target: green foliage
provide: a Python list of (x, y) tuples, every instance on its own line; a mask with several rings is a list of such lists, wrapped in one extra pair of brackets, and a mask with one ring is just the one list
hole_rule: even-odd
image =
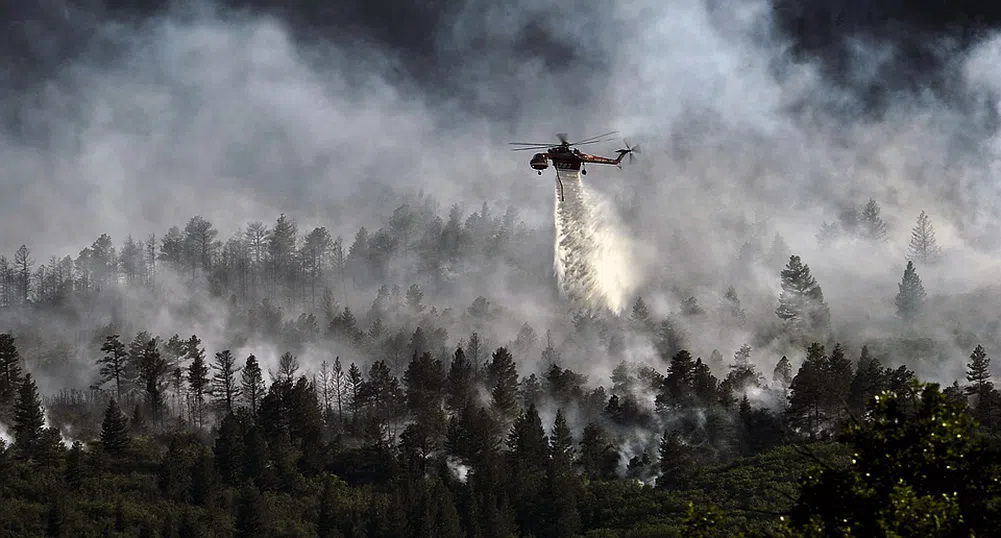
[(995, 529), (1001, 515), (995, 500), (1001, 489), (997, 456), (985, 452), (973, 422), (964, 407), (948, 399), (935, 384), (923, 385), (915, 381), (903, 392), (885, 391), (875, 397), (864, 420), (849, 427), (843, 438), (854, 447), (851, 464), (846, 467), (817, 469), (805, 478), (800, 499), (793, 512), (794, 526), (836, 534), (920, 536), (987, 535)]
[(10, 333), (0, 333), (0, 418), (8, 418), (10, 410), (18, 390), (22, 383), (22, 372), (21, 357), (14, 338)]
[(978, 345), (970, 355), (970, 361), (967, 365), (966, 379), (970, 384), (967, 390), (968, 393), (982, 399), (986, 399), (993, 388), (993, 383), (989, 380), (991, 379), (990, 364), (991, 360), (982, 346)]
[(114, 456), (121, 456), (129, 446), (129, 433), (128, 422), (118, 405), (116, 399), (110, 399), (103, 419), (100, 438), (102, 446), (108, 453)]
[(488, 378), (491, 382), (491, 397), (494, 408), (502, 417), (512, 417), (518, 410), (517, 391), (518, 380), (516, 367), (512, 355), (502, 346), (493, 353), (492, 360), (488, 365), (487, 372)]
[(14, 450), (21, 459), (30, 460), (38, 457), (42, 450), (44, 428), (45, 420), (42, 405), (35, 382), (30, 374), (26, 374), (19, 388), (17, 399), (15, 403), (12, 429), (14, 444)]

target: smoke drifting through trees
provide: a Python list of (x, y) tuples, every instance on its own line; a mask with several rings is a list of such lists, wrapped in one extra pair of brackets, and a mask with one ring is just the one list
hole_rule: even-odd
[[(417, 349), (432, 353), (431, 382), (461, 344), (474, 375), (485, 379), (471, 396), (520, 417), (531, 400), (548, 428), (561, 406), (573, 433), (588, 432), (590, 472), (654, 479), (658, 449), (686, 464), (678, 442), (702, 443), (705, 432), (740, 421), (752, 430), (775, 422), (758, 411), (781, 411), (788, 393), (798, 394), (792, 416), (806, 435), (822, 435), (825, 420), (838, 414), (845, 390), (822, 381), (844, 374), (844, 357), (860, 357), (850, 398), (860, 401), (873, 386), (898, 387), (909, 372), (946, 383), (965, 376), (964, 360), (975, 345), (998, 351), (996, 269), (997, 192), (992, 185), (997, 43), (988, 39), (960, 58), (956, 84), (967, 91), (948, 100), (908, 98), (887, 104), (884, 116), (837, 118), (826, 105), (844, 101), (810, 65), (789, 62), (761, 4), (643, 2), (614, 12), (586, 7), (573, 12), (603, 24), (547, 27), (546, 31), (610, 61), (605, 70), (571, 62), (559, 71), (485, 47), (462, 63), (450, 84), (466, 87), (483, 108), (450, 109), (392, 76), (393, 60), (378, 49), (299, 46), (276, 20), (201, 14), (149, 20), (140, 32), (127, 26), (104, 29), (122, 48), (113, 61), (86, 55), (51, 83), (52, 90), (13, 101), (22, 128), (5, 132), (0, 147), (9, 178), (0, 194), (2, 329), (15, 331), (21, 354), (2, 365), (24, 364), (50, 402), (92, 401), (74, 392), (102, 379), (101, 399), (123, 387), (122, 412), (156, 428), (173, 428), (174, 412), (195, 429), (218, 423), (217, 387), (258, 412), (277, 378), (276, 398), (320, 398), (287, 381), (340, 360), (343, 386), (331, 381), (323, 407), (326, 416), (368, 415), (379, 433), (401, 433), (400, 384)], [(501, 151), (504, 140), (557, 129), (577, 132), (614, 128), (642, 139), (648, 158), (620, 172), (591, 171), (587, 185), (610, 202), (637, 247), (622, 264), (641, 277), (609, 304), (633, 305), (631, 318), (608, 319), (574, 311), (554, 296), (552, 220), (547, 181), (535, 181), (525, 162)], [(470, 10), (480, 24), (454, 25), (456, 50), (469, 41), (501, 42), (539, 12), (507, 6)], [(901, 284), (910, 224), (923, 207), (942, 247), (938, 265), (918, 261)], [(95, 362), (113, 333), (127, 345), (125, 378)], [(507, 358), (498, 365), (492, 355), (503, 345), (511, 352), (521, 391), (513, 398)], [(907, 288), (901, 316), (920, 303), (922, 314), (901, 330), (895, 298)], [(212, 358), (228, 348), (243, 370), (213, 368)], [(599, 415), (615, 424), (603, 436), (580, 418)], [(759, 372), (771, 372), (774, 392), (761, 391)], [(459, 411), (457, 421), (478, 423), (478, 410)], [(837, 223), (831, 236), (815, 237), (825, 221)], [(21, 384), (0, 385), (11, 403)], [(325, 408), (331, 391), (339, 402), (336, 415)], [(622, 457), (619, 466), (608, 463), (609, 445)], [(704, 413), (706, 400), (728, 409)], [(438, 431), (434, 416), (418, 425)], [(714, 444), (724, 462), (730, 446)], [(685, 426), (681, 437), (660, 430)]]

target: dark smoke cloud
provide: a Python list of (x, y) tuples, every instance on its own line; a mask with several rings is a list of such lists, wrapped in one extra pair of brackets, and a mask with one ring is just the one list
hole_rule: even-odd
[[(922, 273), (933, 292), (973, 289), (994, 271), (1000, 192), (994, 176), (998, 44), (929, 29), (890, 10), (880, 16), (915, 31), (886, 32), (858, 3), (818, 18), (816, 9), (792, 16), (764, 1), (488, 2), (478, 0), (424, 8), (383, 2), (213, 5), (198, 2), (141, 4), (47, 3), (7, 17), (16, 29), (2, 53), (10, 60), (3, 112), (9, 126), (0, 136), (0, 251), (10, 254), (24, 241), (42, 262), (52, 254), (74, 254), (106, 231), (120, 246), (125, 234), (161, 233), (200, 214), (219, 227), (221, 240), (250, 220), (272, 221), (281, 211), (298, 218), (301, 230), (320, 224), (349, 241), (359, 225), (381, 224), (398, 203), (397, 192), (425, 190), (447, 205), (514, 204), (534, 226), (552, 225), (552, 175), (534, 176), (524, 153), (510, 154), (504, 143), (515, 138), (548, 141), (557, 130), (583, 137), (613, 128), (643, 141), (641, 164), (626, 170), (592, 169), (586, 182), (613, 200), (637, 246), (631, 261), (645, 278), (640, 288), (659, 317), (677, 309), (677, 295), (694, 294), (711, 303), (732, 280), (759, 319), (773, 320), (778, 280), (775, 266), (736, 270), (734, 260), (745, 242), (769, 243), (777, 232), (812, 267), (840, 325), (871, 326), (867, 319), (890, 319), (909, 226), (923, 208), (933, 217), (941, 244), (962, 255), (943, 275)], [(850, 245), (819, 249), (814, 236), (819, 225), (871, 197), (880, 200), (894, 243), (870, 252)], [(907, 39), (936, 51), (929, 61), (910, 61)], [(717, 345), (736, 348), (749, 335), (733, 334)]]
[[(608, 67), (613, 43), (597, 41), (616, 25), (613, 2), (561, 2), (558, 16), (547, 4), (500, 4), (478, 0), (447, 0), (432, 2), (365, 1), (361, 0), (279, 2), (274, 0), (232, 0), (209, 3), (198, 0), (164, 1), (72, 1), (49, 0), (37, 3), (8, 3), (0, 13), (10, 32), (0, 52), (12, 68), (4, 76), (23, 91), (61, 74), (77, 60), (120, 56), (128, 45), (107, 32), (109, 24), (122, 25), (140, 31), (164, 15), (183, 17), (205, 12), (208, 6), (230, 18), (249, 17), (275, 17), (288, 31), (298, 45), (333, 45), (341, 50), (365, 55), (377, 50), (390, 65), (384, 74), (394, 84), (411, 87), (425, 98), (443, 104), (456, 101), (463, 105), (462, 113), (487, 113), (496, 118), (511, 117), (510, 107), (519, 108), (527, 94), (498, 102), (495, 95), (484, 95), (477, 86), (486, 81), (511, 85), (520, 65), (537, 64), (541, 72), (559, 78), (568, 73), (595, 75)], [(583, 102), (596, 84), (569, 84), (565, 78), (558, 85), (560, 94), (570, 102)]]
[(894, 100), (919, 94), (933, 94), (936, 98), (950, 101), (953, 106), (963, 106), (969, 97), (958, 66), (962, 56), (1001, 26), (1001, 8), (990, 3), (967, 0), (955, 2), (888, 0), (876, 2), (861, 0), (772, 0), (776, 27), (790, 42), (791, 48), (800, 61), (818, 61), (828, 82), (850, 93), (853, 107), (841, 107), (842, 112), (879, 114), (892, 107)]

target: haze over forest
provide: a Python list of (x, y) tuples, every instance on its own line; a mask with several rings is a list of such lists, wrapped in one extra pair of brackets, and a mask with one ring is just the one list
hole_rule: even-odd
[[(424, 33), (346, 4), (326, 17), (274, 17), (265, 9), (236, 12), (197, 2), (150, 10), (155, 6), (108, 4), (105, 13), (73, 6), (10, 16), (22, 46), (14, 49), (28, 68), (9, 71), (3, 139), (5, 174), (0, 249), (11, 262), (19, 245), (27, 245), (38, 269), (54, 256), (74, 258), (104, 233), (120, 253), (129, 234), (139, 243), (153, 235), (159, 257), (163, 235), (197, 215), (211, 223), (221, 244), (243, 234), (252, 220), (272, 226), (280, 213), (295, 221), (302, 237), (322, 226), (348, 250), (360, 226), (375, 234), (402, 207), (430, 203), (444, 223), (456, 203), (461, 223), (484, 204), (493, 215), (525, 224), (524, 235), (510, 247), (526, 278), (512, 277), (507, 261), (492, 257), (453, 267), (447, 292), (416, 277), (407, 248), (386, 254), (387, 280), (331, 289), (338, 301), (364, 313), (379, 286), (422, 284), (429, 305), (465, 308), (479, 295), (513, 312), (498, 341), (510, 340), (524, 321), (541, 334), (567, 318), (552, 300), (552, 178), (532, 175), (522, 154), (506, 152), (505, 140), (550, 140), (556, 130), (587, 136), (611, 127), (645, 146), (641, 161), (622, 170), (595, 168), (584, 182), (607, 198), (633, 268), (629, 285), (660, 319), (680, 310), (682, 301), (692, 296), (712, 310), (732, 284), (756, 326), (772, 324), (786, 248), (811, 267), (831, 305), (833, 326), (854, 343), (895, 335), (893, 300), (917, 216), (926, 211), (946, 260), (936, 267), (918, 266), (933, 305), (928, 323), (950, 347), (954, 331), (972, 332), (979, 340), (994, 338), (996, 294), (990, 289), (998, 249), (993, 172), (996, 43), (988, 35), (961, 45), (929, 47), (924, 64), (883, 43), (837, 64), (797, 52), (815, 45), (783, 32), (792, 14), (766, 5), (686, 2), (668, 8), (637, 2), (609, 11), (581, 6), (565, 19), (538, 17), (540, 6), (516, 10), (471, 4), (433, 12), (413, 7), (389, 12), (424, 22)], [(887, 230), (883, 244), (843, 239), (821, 244), (818, 231), (873, 199)], [(946, 383), (960, 374), (969, 343), (965, 340), (918, 373)], [(192, 332), (194, 326), (155, 303), (133, 319), (159, 319), (160, 332)], [(729, 333), (722, 344), (695, 334), (701, 355), (716, 347), (734, 350), (754, 335)], [(89, 322), (107, 322), (110, 310), (87, 304)], [(870, 41), (862, 29), (854, 42), (858, 48)], [(897, 70), (923, 74), (898, 80)], [(950, 51), (949, 62), (931, 59)]]
[[(194, 390), (192, 358), (248, 369), (253, 356), (275, 398), (297, 398), (299, 374), (317, 404), (328, 461), (309, 453), (307, 434), (292, 432), (301, 471), (319, 499), (321, 469), (368, 485), (385, 477), (343, 454), (371, 442), (389, 451), (412, 424), (436, 423), (436, 442), (445, 443), (445, 420), (469, 426), (478, 416), (470, 401), (497, 412), (496, 432), (562, 422), (576, 441), (605, 428), (616, 462), (585, 468), (592, 480), (630, 478), (684, 496), (699, 489), (691, 480), (673, 483), (653, 454), (684, 445), (705, 469), (792, 449), (786, 436), (831, 442), (843, 419), (884, 388), (904, 393), (909, 378), (940, 384), (996, 437), (998, 400), (984, 358), (1001, 354), (998, 154), (1001, 40), (987, 14), (917, 12), (890, 2), (877, 7), (700, 0), (499, 4), (469, 0), (419, 7), (382, 3), (53, 2), (1, 8), (12, 38), (0, 52), (9, 68), (0, 73), (0, 334), (0, 357), (22, 365), (0, 390), (4, 439), (15, 441), (14, 401), (23, 373), (31, 373), (46, 414), (66, 446), (105, 437), (111, 400), (134, 422), (133, 436), (250, 437), (251, 423), (281, 431), (233, 389)], [(595, 234), (616, 250), (614, 298), (584, 310), (560, 297), (554, 271), (554, 172), (535, 175), (525, 152), (509, 153), (507, 141), (556, 141), (556, 131), (579, 139), (612, 129), (644, 148), (635, 165), (590, 168), (582, 180), (601, 207)], [(525, 516), (526, 500), (510, 499), (518, 533), (557, 531), (561, 515)], [(450, 444), (440, 460), (457, 481), (484, 468)], [(336, 364), (371, 390), (345, 411), (347, 384), (327, 379)], [(439, 425), (414, 401), (416, 375), (444, 405)], [(792, 380), (801, 372), (799, 394), (840, 376), (855, 382), (804, 405)], [(110, 342), (120, 342), (125, 382), (109, 376)], [(464, 533), (485, 524), (459, 500)], [(449, 383), (460, 353), (469, 360), (469, 378)], [(608, 528), (586, 518), (582, 499), (575, 532)], [(745, 506), (733, 528), (762, 530)], [(236, 492), (243, 478), (221, 471), (220, 479)], [(410, 409), (383, 408), (384, 398), (406, 399)], [(587, 149), (613, 156), (620, 140)], [(259, 491), (297, 491), (258, 481)], [(267, 457), (277, 461), (275, 439), (267, 437)], [(422, 462), (440, 447), (428, 440)], [(219, 516), (207, 504), (201, 522)]]

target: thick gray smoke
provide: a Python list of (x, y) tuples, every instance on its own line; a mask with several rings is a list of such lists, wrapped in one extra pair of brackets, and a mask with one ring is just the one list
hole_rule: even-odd
[[(997, 320), (1001, 299), (984, 287), (997, 281), (1001, 194), (996, 177), (1001, 136), (997, 127), (1001, 38), (988, 34), (978, 46), (954, 56), (956, 95), (899, 97), (878, 116), (867, 115), (848, 91), (831, 88), (817, 63), (792, 59), (787, 40), (776, 33), (769, 1), (633, 0), (613, 4), (577, 2), (569, 17), (551, 17), (555, 3), (470, 3), (437, 28), (431, 45), (447, 65), (434, 71), (464, 90), (459, 104), (398, 76), (399, 56), (363, 40), (333, 44), (298, 42), (280, 18), (208, 10), (166, 14), (137, 26), (80, 19), (73, 26), (111, 48), (82, 48), (51, 77), (28, 93), (5, 92), (3, 116), (11, 126), (0, 134), (0, 251), (9, 256), (24, 242), (38, 261), (77, 253), (104, 232), (120, 246), (126, 235), (159, 234), (197, 214), (211, 220), (224, 240), (251, 220), (270, 221), (283, 212), (296, 218), (302, 230), (321, 224), (349, 242), (359, 226), (386, 222), (402, 194), (430, 193), (444, 206), (514, 205), (530, 227), (549, 227), (554, 214), (545, 182), (539, 182), (521, 155), (505, 152), (507, 140), (547, 138), (557, 131), (582, 136), (615, 128), (644, 145), (644, 159), (635, 167), (592, 169), (573, 206), (556, 207), (557, 225), (596, 255), (557, 263), (565, 288), (619, 311), (641, 293), (658, 319), (679, 311), (682, 299), (693, 296), (712, 312), (729, 284), (735, 287), (754, 326), (732, 331), (690, 330), (692, 353), (704, 357), (717, 346), (725, 356), (773, 322), (783, 252), (802, 255), (830, 302), (836, 333), (861, 341), (896, 332), (893, 302), (912, 223), (922, 209), (930, 216), (947, 259), (939, 269), (919, 267), (936, 309), (925, 330), (949, 343), (949, 349), (917, 373), (951, 382), (970, 350), (952, 341), (958, 325), (973, 328), (992, 354), (1001, 352), (988, 328)], [(876, 247), (845, 241), (821, 246), (814, 237), (821, 225), (872, 198), (880, 203), (889, 241)], [(155, 330), (197, 333), (208, 343), (226, 340), (217, 302), (197, 295), (199, 320), (166, 319), (158, 302), (142, 296), (128, 312), (134, 318), (155, 320)], [(513, 295), (501, 278), (480, 292), (541, 329), (551, 324), (550, 288)], [(857, 42), (848, 75), (862, 86), (877, 84), (895, 50)], [(519, 54), (534, 32), (558, 44), (533, 57)], [(755, 346), (754, 359), (768, 372), (782, 351)], [(532, 251), (547, 272), (553, 250), (548, 243)], [(626, 352), (649, 356), (649, 342), (640, 342)], [(628, 258), (602, 250), (627, 244)], [(51, 39), (42, 33), (33, 39), (41, 50)], [(365, 289), (353, 304), (371, 304)], [(618, 237), (601, 243), (599, 228)]]

